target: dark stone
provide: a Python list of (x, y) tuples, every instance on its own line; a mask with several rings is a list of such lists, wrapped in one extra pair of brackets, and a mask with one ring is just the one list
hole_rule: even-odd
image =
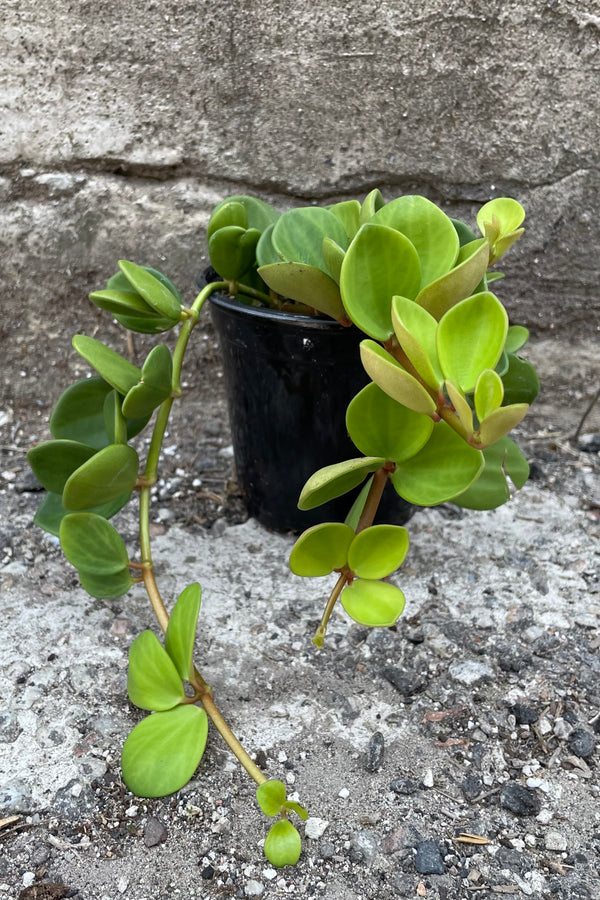
[(388, 666), (382, 669), (381, 674), (399, 693), (406, 697), (408, 697), (423, 690), (425, 683), (423, 679), (417, 672), (405, 671), (397, 667)]
[(496, 854), (494, 858), (496, 863), (500, 869), (507, 869), (518, 874), (522, 874), (531, 867), (531, 859), (526, 855), (514, 849), (503, 846), (501, 846)]
[(201, 877), (205, 880), (212, 880), (214, 876), (215, 871), (212, 865), (208, 865), (202, 869), (201, 873)]
[(586, 759), (592, 756), (595, 750), (596, 742), (594, 735), (590, 732), (582, 728), (578, 728), (571, 733), (568, 739), (568, 746), (572, 753), (578, 757)]
[(324, 841), (319, 844), (319, 854), (322, 859), (327, 860), (333, 858), (335, 851), (334, 845), (331, 842)]
[(461, 787), (464, 796), (467, 801), (472, 801), (482, 792), (482, 781), (477, 775), (468, 775), (463, 781)]
[(144, 843), (148, 848), (156, 846), (167, 840), (167, 831), (164, 825), (157, 819), (153, 817), (150, 817), (147, 822), (144, 831)]
[(367, 772), (374, 773), (378, 771), (382, 765), (384, 754), (384, 739), (381, 732), (375, 732), (371, 738), (367, 747), (365, 763), (365, 768)]
[(515, 782), (510, 782), (501, 790), (500, 799), (501, 806), (511, 812), (515, 815), (521, 817), (538, 815), (541, 807), (541, 803), (538, 797), (532, 792), (523, 786)]
[(405, 779), (399, 779), (395, 780), (390, 783), (390, 788), (394, 793), (402, 795), (411, 795), (415, 793), (419, 790), (419, 784), (411, 779), (407, 778)]
[(527, 706), (520, 704), (515, 704), (511, 711), (514, 714), (517, 724), (522, 725), (528, 725), (536, 723), (539, 717), (537, 712), (533, 709)]
[(433, 874), (442, 875), (445, 871), (441, 850), (438, 844), (434, 840), (421, 841), (417, 846), (417, 853), (414, 861), (415, 869), (422, 875)]

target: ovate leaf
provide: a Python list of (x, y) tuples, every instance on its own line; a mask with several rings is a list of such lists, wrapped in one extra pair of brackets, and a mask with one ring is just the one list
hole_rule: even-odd
[(280, 813), (286, 800), (286, 786), (279, 780), (271, 779), (257, 786), (256, 792), (256, 796), (259, 807), (267, 816), (274, 817)]
[(507, 481), (508, 476), (516, 487), (521, 488), (525, 483), (529, 474), (529, 466), (522, 452), (513, 440), (505, 437), (483, 450), (485, 467), (482, 473), (474, 484), (464, 493), (453, 499), (454, 503), (462, 507), (480, 510), (496, 508), (510, 499), (510, 493)]
[(35, 476), (46, 490), (56, 493), (62, 493), (65, 485), (72, 473), (97, 453), (93, 448), (72, 440), (56, 440), (41, 443), (27, 451), (28, 462)]
[(340, 219), (329, 210), (319, 207), (301, 207), (286, 211), (277, 221), (271, 236), (272, 244), (282, 260), (289, 262), (301, 263), (319, 269), (325, 273), (329, 273), (323, 254), (323, 243), (325, 238), (330, 238), (344, 251), (348, 245), (348, 236)]
[(419, 376), (427, 385), (437, 390), (443, 380), (437, 357), (436, 338), (438, 324), (435, 318), (415, 302), (403, 297), (395, 296), (392, 302), (392, 320), (395, 334), (402, 349)]
[(495, 367), (502, 353), (508, 328), (508, 319), (505, 309), (497, 298), (489, 292), (482, 292), (460, 302), (449, 310), (439, 322), (437, 333), (437, 345), (438, 357), (444, 377), (455, 383), (466, 393), (474, 389), (478, 377), (483, 370)]
[(529, 361), (508, 353), (507, 357), (508, 363), (506, 370), (502, 375), (502, 380), (504, 387), (504, 404), (527, 403), (531, 404), (538, 395), (540, 388), (539, 380), (535, 369)]
[(466, 490), (476, 479), (483, 469), (484, 462), (481, 452), (468, 445), (444, 422), (436, 423), (429, 441), (421, 451), (409, 460), (398, 464), (392, 477), (392, 481), (397, 492), (408, 501), (417, 505), (431, 506), (446, 502)]
[(480, 422), (502, 405), (504, 394), (504, 388), (502, 380), (498, 374), (493, 369), (485, 369), (479, 376), (475, 387), (474, 398), (475, 408), (477, 416)]
[(403, 592), (395, 586), (386, 582), (360, 579), (355, 580), (342, 591), (340, 599), (343, 607), (350, 617), (360, 624), (370, 627), (389, 627), (393, 625), (401, 614), (405, 605), (405, 600)]
[(472, 435), (474, 428), (473, 414), (472, 409), (467, 400), (463, 391), (451, 381), (447, 380), (445, 382), (446, 390), (460, 422), (468, 435)]
[(393, 573), (400, 566), (407, 554), (409, 545), (408, 531), (403, 526), (385, 525), (375, 525), (365, 529), (355, 536), (348, 550), (348, 566), (359, 577), (365, 579), (381, 579)]
[(265, 855), (272, 865), (279, 868), (288, 865), (295, 865), (299, 858), (302, 849), (300, 835), (288, 819), (281, 819), (272, 825), (265, 840), (264, 849)]
[(79, 579), (82, 587), (90, 596), (100, 599), (114, 599), (122, 596), (129, 590), (133, 583), (129, 570), (125, 568), (118, 572), (110, 575), (104, 574), (100, 575), (83, 571), (78, 571)]
[(421, 277), (418, 255), (410, 240), (395, 230), (384, 225), (366, 224), (359, 231), (345, 254), (340, 277), (340, 289), (345, 308), (351, 320), (364, 332), (377, 340), (386, 341), (393, 333), (391, 315), (391, 304), (393, 295), (400, 295), (413, 299), (418, 293)]
[(323, 313), (341, 321), (348, 321), (341, 299), (339, 288), (333, 279), (318, 268), (295, 262), (281, 262), (260, 267), (258, 271), (260, 276), (271, 289), (282, 296), (305, 304)]
[(513, 325), (508, 328), (505, 350), (508, 354), (515, 353), (525, 345), (529, 339), (529, 330), (523, 326)]
[(99, 374), (109, 384), (120, 393), (124, 395), (141, 380), (141, 372), (137, 367), (130, 363), (113, 350), (95, 339), (84, 335), (75, 335), (72, 342), (75, 349)]
[(237, 200), (230, 199), (223, 202), (216, 207), (211, 215), (207, 230), (207, 239), (209, 239), (215, 232), (221, 228), (229, 226), (236, 226), (247, 230), (248, 224), (248, 217), (244, 206)]
[(205, 748), (208, 731), (208, 721), (205, 711), (193, 705), (186, 705), (164, 712), (158, 712), (146, 718), (135, 727), (125, 742), (122, 755), (123, 780), (130, 791), (141, 797), (161, 797), (175, 792), (185, 785), (192, 777), (200, 762)]
[(75, 511), (84, 510), (97, 505), (106, 503), (122, 494), (132, 490), (137, 480), (139, 465), (137, 453), (131, 446), (120, 444), (113, 444), (99, 451), (75, 471), (68, 479), (64, 487), (62, 499), (63, 504), (67, 509)]
[(120, 260), (118, 264), (121, 271), (135, 290), (152, 309), (161, 316), (176, 321), (181, 317), (181, 304), (179, 299), (163, 282), (144, 267), (128, 261)]
[(354, 530), (344, 523), (322, 523), (314, 526), (305, 531), (298, 539), (291, 552), (289, 564), (292, 571), (297, 575), (310, 577), (327, 575), (336, 569), (343, 568), (347, 560), (348, 549), (354, 537)]
[(78, 381), (65, 390), (54, 407), (49, 424), (52, 435), (58, 439), (68, 439), (80, 442), (94, 449), (100, 449), (108, 444), (103, 412), (104, 403), (107, 395), (111, 390), (111, 386), (100, 376), (96, 376)]
[(68, 561), (80, 571), (98, 575), (109, 575), (118, 573), (128, 566), (129, 558), (124, 542), (114, 527), (103, 517), (90, 512), (70, 513), (63, 518), (60, 528), (60, 538), (62, 549)]
[(371, 220), (377, 211), (383, 207), (385, 203), (384, 199), (379, 189), (373, 189), (365, 198), (361, 206), (359, 217), (359, 225), (361, 226)]
[(378, 385), (381, 390), (393, 399), (417, 413), (428, 415), (436, 411), (436, 404), (426, 389), (415, 377), (410, 374), (383, 348), (372, 340), (363, 340), (360, 345), (361, 361), (369, 377)]
[(529, 409), (529, 405), (521, 403), (502, 407), (493, 411), (480, 423), (479, 434), (480, 441), (484, 447), (493, 444), (508, 433), (513, 428), (523, 419)]
[(192, 660), (195, 641), (197, 624), (201, 602), (201, 586), (197, 583), (193, 583), (184, 589), (179, 596), (171, 613), (165, 637), (165, 649), (175, 665), (181, 679), (189, 682), (192, 669)]
[(310, 477), (302, 490), (298, 503), (298, 508), (302, 510), (312, 509), (348, 492), (359, 485), (369, 474), (382, 467), (386, 460), (380, 457), (368, 457), (364, 458), (348, 460), (325, 467), (319, 470)]
[(486, 273), (489, 259), (489, 245), (486, 239), (482, 238), (464, 246), (460, 249), (456, 265), (445, 274), (423, 288), (417, 296), (416, 302), (438, 320), (454, 305), (472, 294)]
[(371, 383), (358, 393), (349, 404), (346, 415), (346, 425), (351, 438), (361, 453), (367, 456), (379, 456), (395, 462), (409, 458), (419, 451), (429, 439), (433, 426), (433, 421), (429, 416), (417, 413), (388, 396), (377, 384)]
[(133, 704), (143, 709), (160, 711), (170, 709), (181, 702), (185, 697), (182, 681), (172, 660), (154, 633), (146, 629), (132, 643), (129, 654), (129, 664), (127, 684), (128, 695)]
[(208, 246), (211, 263), (214, 268), (222, 278), (232, 281), (237, 281), (254, 264), (256, 246), (262, 233), (256, 229), (246, 229), (235, 226), (228, 226), (219, 229), (209, 239)]
[(353, 238), (358, 230), (361, 206), (358, 200), (352, 199), (353, 200), (342, 201), (329, 207), (329, 211), (331, 212), (339, 219), (343, 226), (349, 241)]
[[(35, 515), (34, 522), (37, 526), (58, 537), (63, 518), (70, 513), (62, 504), (62, 494), (48, 492)], [(117, 513), (128, 501), (131, 493), (126, 493), (105, 504), (95, 507), (86, 511), (95, 513), (108, 519)]]

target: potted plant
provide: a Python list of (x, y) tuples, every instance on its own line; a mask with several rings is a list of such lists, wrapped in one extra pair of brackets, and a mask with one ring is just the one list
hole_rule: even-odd
[[(408, 533), (401, 524), (373, 524), (386, 484), (409, 504), (433, 505), (450, 501), (474, 509), (494, 508), (510, 498), (507, 477), (519, 488), (529, 475), (527, 461), (507, 433), (522, 419), (539, 389), (534, 369), (517, 354), (528, 338), (526, 329), (510, 325), (503, 305), (489, 289), (490, 268), (522, 232), (523, 209), (506, 197), (486, 204), (476, 217), (481, 237), (422, 197), (400, 197), (386, 204), (375, 190), (362, 203), (352, 200), (323, 209), (312, 207), (290, 210), (280, 216), (256, 198), (231, 197), (215, 209), (209, 227), (209, 252), (221, 280), (207, 284), (188, 308), (170, 279), (153, 269), (123, 261), (104, 289), (91, 294), (91, 300), (132, 331), (155, 334), (180, 327), (174, 352), (157, 343), (139, 368), (96, 339), (78, 334), (72, 343), (98, 374), (73, 385), (60, 397), (49, 421), (53, 439), (30, 450), (29, 464), (48, 493), (36, 517), (37, 524), (59, 537), (66, 557), (78, 571), (82, 587), (96, 598), (118, 597), (142, 581), (165, 639), (164, 646), (150, 629), (135, 638), (130, 651), (128, 690), (132, 703), (153, 713), (134, 727), (123, 748), (122, 767), (126, 786), (141, 796), (162, 796), (181, 788), (194, 774), (205, 747), (209, 718), (256, 783), (260, 809), (276, 819), (265, 840), (265, 853), (275, 866), (297, 861), (301, 840), (288, 815), (307, 816), (303, 806), (287, 798), (285, 785), (264, 775), (230, 731), (193, 659), (202, 588), (196, 583), (185, 588), (168, 613), (154, 574), (149, 525), (150, 494), (157, 477), (160, 451), (172, 405), (181, 394), (180, 379), (186, 347), (205, 301), (219, 291), (235, 299), (218, 301), (240, 310), (264, 307), (311, 322), (317, 312), (338, 321), (342, 334), (351, 322), (364, 334), (358, 351), (369, 382), (350, 400), (343, 425), (360, 455), (324, 466), (307, 479), (297, 505), (309, 511), (358, 490), (344, 519), (313, 524), (298, 538), (290, 557), (291, 569), (300, 576), (337, 575), (313, 642), (323, 645), (329, 619), (338, 599), (350, 617), (363, 625), (385, 627), (394, 624), (405, 604), (402, 589), (388, 581), (408, 552)], [(135, 492), (139, 495), (140, 555), (131, 554), (109, 520)], [(143, 468), (132, 440), (152, 419), (152, 437)]]

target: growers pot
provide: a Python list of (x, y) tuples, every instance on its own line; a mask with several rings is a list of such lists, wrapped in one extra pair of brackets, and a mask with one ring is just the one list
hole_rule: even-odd
[[(355, 327), (346, 328), (331, 319), (295, 314), (246, 305), (221, 293), (210, 297), (212, 319), (217, 332), (222, 353), (237, 477), (249, 514), (267, 527), (279, 531), (299, 531), (319, 522), (344, 519), (357, 492), (345, 495), (313, 510), (302, 511), (297, 508), (299, 494), (309, 476), (321, 467), (360, 455), (346, 433), (345, 414), (348, 403), (369, 380), (360, 363), (359, 341), (365, 336)], [(395, 521), (407, 521), (413, 509), (398, 496), (389, 483), (382, 502)]]

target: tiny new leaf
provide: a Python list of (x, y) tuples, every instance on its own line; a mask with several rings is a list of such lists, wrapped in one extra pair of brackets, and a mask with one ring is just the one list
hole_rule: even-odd
[(123, 780), (130, 791), (141, 797), (159, 797), (171, 794), (183, 787), (192, 777), (200, 762), (205, 748), (208, 731), (208, 719), (204, 710), (194, 705), (186, 705), (164, 712), (157, 712), (143, 719), (132, 731), (125, 742), (122, 755)]
[(141, 708), (154, 711), (168, 710), (180, 703), (185, 697), (183, 685), (174, 663), (154, 633), (146, 629), (132, 643), (129, 654), (129, 664), (127, 686), (129, 697), (132, 703)]
[(265, 840), (264, 849), (265, 855), (272, 865), (279, 867), (296, 864), (300, 856), (301, 850), (301, 839), (299, 833), (289, 820), (281, 819), (272, 825)]
[(261, 809), (267, 816), (274, 817), (280, 813), (286, 801), (286, 787), (280, 780), (270, 779), (259, 785), (256, 790), (256, 796), (258, 804)]

